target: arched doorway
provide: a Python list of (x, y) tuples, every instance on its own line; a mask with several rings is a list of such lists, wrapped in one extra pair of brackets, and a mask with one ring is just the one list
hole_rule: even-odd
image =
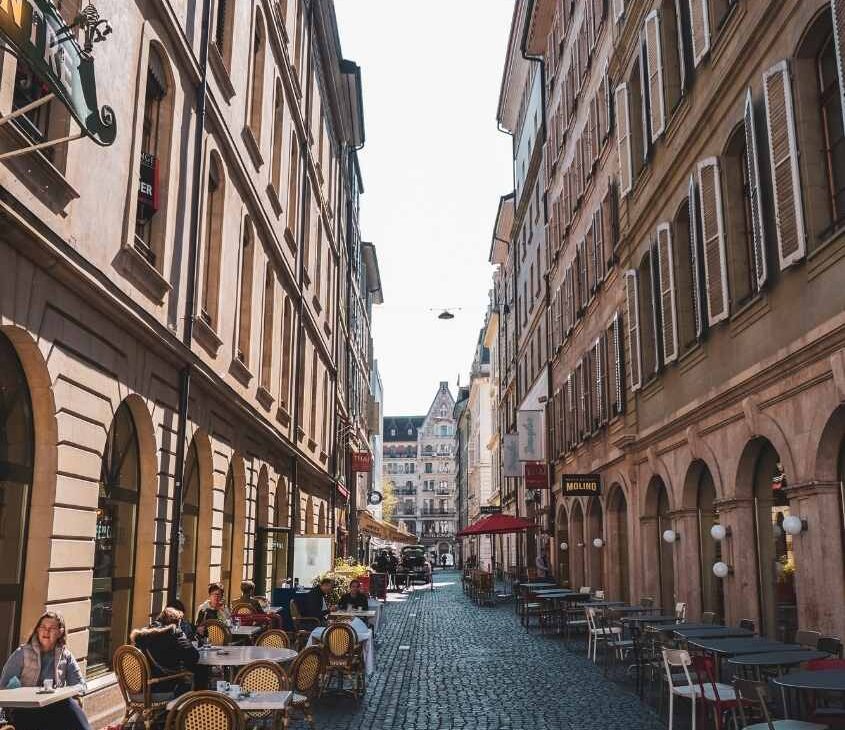
[(556, 544), (557, 556), (558, 576), (559, 584), (565, 587), (570, 587), (569, 551), (572, 547), (569, 543), (568, 514), (565, 505), (561, 504), (558, 509), (556, 520)]
[(675, 602), (674, 559), (675, 544), (664, 541), (663, 534), (672, 528), (668, 490), (660, 476), (654, 476), (649, 483), (646, 495), (646, 506), (645, 515), (652, 520), (653, 533), (644, 544), (644, 560), (647, 564), (656, 562), (656, 582), (652, 582), (658, 594), (659, 605), (666, 611), (673, 611)]
[(289, 512), (287, 478), (283, 476), (277, 480), (274, 505), (274, 528), (270, 553), (272, 562), (272, 587), (281, 587), (288, 578), (288, 562), (290, 535), (289, 526)]
[(570, 575), (573, 588), (579, 588), (585, 586), (585, 578), (586, 574), (585, 567), (584, 522), (584, 515), (580, 501), (575, 500), (571, 512), (571, 525), (570, 530), (571, 540), (568, 552), (570, 561)]
[(33, 475), (35, 446), (32, 406), (29, 389), (22, 365), (12, 344), (4, 335), (0, 333), (0, 555), (4, 556), (0, 564), (0, 662), (4, 660), (18, 644), (24, 589), (24, 572), (26, 560), (26, 543)]
[(176, 593), (184, 605), (189, 616), (195, 616), (195, 600), (197, 576), (197, 562), (200, 501), (200, 463), (196, 439), (192, 439), (186, 455), (183, 485), (182, 505), (180, 525), (178, 567)]
[[(593, 497), (589, 499), (587, 515), (588, 527), (587, 532), (585, 550), (588, 557), (589, 583), (594, 590), (605, 590), (604, 554), (605, 550), (605, 538), (603, 524), (603, 509), (599, 498)], [(602, 541), (600, 547), (596, 546), (595, 542), (600, 539)]]
[(306, 502), (306, 506), (304, 514), (304, 518), (305, 522), (303, 532), (305, 534), (313, 534), (314, 530), (314, 517), (313, 498), (309, 496)]
[(88, 650), (87, 654), (88, 676), (96, 676), (109, 670), (113, 650), (127, 641), (131, 623), (136, 547), (137, 517), (141, 479), (139, 445), (136, 427), (128, 405), (123, 402), (117, 410), (108, 433), (101, 466), (98, 501)]
[(712, 612), (723, 619), (725, 615), (724, 581), (716, 577), (713, 572), (713, 564), (723, 561), (722, 542), (712, 539), (711, 532), (712, 527), (719, 523), (719, 515), (715, 505), (717, 495), (712, 475), (708, 467), (703, 461), (697, 460), (692, 463), (689, 469), (685, 486), (685, 492), (695, 505), (697, 525), (697, 544), (699, 559), (700, 597), (700, 611), (705, 612)]
[[(791, 642), (797, 629), (797, 599), (795, 583), (795, 561), (793, 551), (793, 538), (783, 530), (783, 519), (789, 515), (789, 503), (785, 492), (788, 476), (783, 474), (778, 452), (767, 439), (760, 437), (748, 443), (741, 459), (741, 478), (750, 476), (754, 504), (753, 517), (759, 591), (759, 611), (761, 619), (760, 631), (763, 635)], [(743, 473), (742, 464), (753, 464), (751, 470)]]
[(235, 527), (235, 483), (233, 463), (229, 465), (224, 490), (220, 569), (220, 580), (226, 592), (226, 596), (234, 597), (236, 587), (233, 583), (233, 573), (234, 551), (233, 547)]
[(609, 574), (608, 588), (610, 597), (615, 600), (630, 601), (629, 576), (628, 520), (627, 507), (627, 502), (624, 491), (619, 484), (613, 484), (610, 489), (607, 504), (607, 530), (606, 546)]

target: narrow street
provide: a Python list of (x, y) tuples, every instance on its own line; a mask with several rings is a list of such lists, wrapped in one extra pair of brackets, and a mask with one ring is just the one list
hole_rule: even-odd
[(320, 730), (354, 730), (369, 728), (389, 730), (437, 730), (451, 728), (468, 730), (527, 729), (538, 730), (596, 728), (604, 730), (655, 730), (663, 725), (638, 699), (610, 681), (580, 653), (568, 652), (560, 638), (526, 630), (519, 624), (511, 605), (479, 608), (463, 595), (458, 572), (435, 573), (435, 592), (420, 589), (403, 600), (389, 601), (377, 651), (377, 667), (370, 680), (365, 699), (357, 706), (350, 697), (325, 697), (318, 703), (317, 722)]

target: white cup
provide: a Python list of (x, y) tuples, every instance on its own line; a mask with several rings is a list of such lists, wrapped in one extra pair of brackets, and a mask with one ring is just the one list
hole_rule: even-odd
[(54, 679), (44, 679), (43, 684), (43, 691), (48, 692), (53, 692)]
[(216, 688), (218, 692), (222, 693), (226, 693), (229, 688), (229, 683), (224, 680), (218, 680), (216, 683)]
[(233, 699), (237, 699), (239, 697), (241, 689), (239, 685), (229, 684), (229, 694)]

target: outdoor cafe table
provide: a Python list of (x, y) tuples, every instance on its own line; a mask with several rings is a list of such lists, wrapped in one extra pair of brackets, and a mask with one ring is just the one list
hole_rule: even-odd
[(738, 627), (709, 625), (708, 627), (685, 627), (682, 625), (674, 630), (675, 635), (682, 639), (732, 638), (745, 638), (754, 636), (754, 632), (748, 629)]
[[(293, 693), (289, 691), (281, 691), (277, 692), (259, 692), (251, 693), (249, 697), (229, 698), (233, 699), (241, 710), (246, 712), (259, 711), (277, 711), (286, 709), (291, 699)], [(167, 703), (168, 711), (180, 702), (181, 698), (177, 698)]]
[(547, 588), (555, 588), (557, 587), (555, 583), (547, 581), (541, 582), (528, 582), (519, 584), (520, 588), (524, 588), (528, 590), (542, 589)]
[(11, 689), (0, 689), (0, 707), (23, 709), (33, 709), (42, 708), (55, 703), (66, 700), (81, 694), (83, 689), (81, 685), (74, 685), (66, 687), (57, 688), (50, 692), (45, 692), (39, 687), (22, 687)]
[(845, 670), (827, 670), (825, 671), (803, 671), (785, 674), (773, 680), (775, 684), (784, 689), (801, 690), (815, 692), (832, 692), (845, 694)]
[(283, 648), (248, 646), (226, 646), (218, 647), (212, 646), (199, 652), (198, 664), (203, 666), (226, 667), (243, 666), (254, 661), (265, 660), (283, 663), (293, 659), (298, 655), (295, 650)]
[(257, 626), (235, 626), (230, 629), (230, 635), (234, 638), (242, 639), (246, 638), (250, 638), (262, 631), (264, 627), (255, 625)]
[(706, 638), (689, 638), (688, 644), (704, 651), (722, 657), (728, 657), (737, 655), (767, 652), (798, 651), (804, 649), (800, 645), (790, 644), (758, 637), (726, 638)]
[(634, 615), (632, 616), (624, 616), (621, 620), (626, 623), (637, 624), (643, 624), (647, 626), (652, 625), (664, 629), (666, 628), (662, 624), (676, 624), (677, 617), (673, 615)]

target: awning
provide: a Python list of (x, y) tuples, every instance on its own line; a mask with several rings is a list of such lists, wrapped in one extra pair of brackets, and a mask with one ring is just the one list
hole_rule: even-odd
[(502, 534), (518, 532), (535, 527), (534, 523), (528, 520), (510, 515), (501, 513), (487, 516), (470, 525), (457, 533), (456, 537), (462, 537), (485, 534)]
[(358, 510), (357, 513), (359, 532), (364, 532), (388, 541), (407, 544), (416, 544), (417, 540), (416, 536), (410, 534), (390, 523), (376, 519), (368, 510)]

